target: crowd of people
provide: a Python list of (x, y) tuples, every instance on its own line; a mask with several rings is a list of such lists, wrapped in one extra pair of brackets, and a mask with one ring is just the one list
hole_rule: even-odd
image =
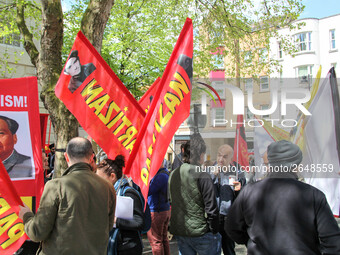
[[(215, 162), (204, 162), (207, 146), (199, 133), (191, 135), (190, 140), (181, 146), (181, 151), (171, 167), (165, 159), (156, 175), (150, 180), (147, 206), (151, 213), (151, 225), (146, 234), (154, 254), (169, 255), (170, 251), (168, 233), (172, 234), (177, 242), (179, 254), (188, 255), (194, 254), (207, 255), (221, 254), (230, 255), (235, 254), (235, 243), (245, 244), (249, 254), (273, 255), (288, 254), (296, 255), (305, 254), (340, 254), (340, 230), (323, 193), (317, 189), (299, 180), (294, 168), (302, 162), (302, 153), (298, 146), (284, 140), (270, 144), (265, 155), (270, 167), (289, 169), (289, 171), (277, 171), (270, 173), (260, 181), (247, 181), (244, 172), (220, 171), (233, 165), (233, 148), (226, 143), (218, 148)], [(38, 211), (34, 214), (27, 206), (21, 207), (19, 215), (25, 226), (25, 231), (31, 240), (40, 243), (38, 254), (142, 254), (143, 250), (142, 234), (146, 224), (145, 207), (139, 191), (135, 184), (123, 174), (125, 158), (119, 154), (115, 159), (104, 158), (97, 165), (91, 143), (85, 138), (76, 137), (69, 141), (64, 155), (68, 165), (61, 177), (48, 180), (45, 186)], [(117, 217), (120, 196), (125, 197), (132, 205), (131, 218)], [(199, 171), (204, 164), (211, 166), (212, 171)], [(47, 170), (49, 161), (45, 153), (44, 161)]]

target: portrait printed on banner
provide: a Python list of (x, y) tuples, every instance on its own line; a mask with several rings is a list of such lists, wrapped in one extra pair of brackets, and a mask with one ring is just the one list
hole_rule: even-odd
[(96, 70), (96, 68), (93, 63), (89, 63), (84, 65), (81, 65), (77, 50), (73, 50), (70, 55), (66, 63), (64, 71), (64, 74), (72, 76), (69, 83), (68, 88), (71, 92), (72, 93), (79, 87), (80, 87), (87, 77)]
[(32, 147), (30, 134), (29, 127), (28, 116), (26, 112), (0, 112), (0, 158), (4, 165), (11, 179), (33, 179), (35, 175), (35, 170), (32, 154)]

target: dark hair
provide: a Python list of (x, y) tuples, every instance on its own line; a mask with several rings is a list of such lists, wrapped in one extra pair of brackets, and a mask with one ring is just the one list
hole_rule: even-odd
[(49, 145), (49, 149), (53, 149), (51, 148), (55, 147), (55, 144), (53, 143)]
[(4, 120), (7, 124), (9, 129), (13, 135), (17, 132), (19, 125), (17, 122), (17, 121), (14, 120), (5, 116), (0, 115), (0, 119)]
[(196, 134), (191, 135), (190, 140), (185, 143), (184, 148), (183, 162), (192, 164), (196, 165), (200, 165), (200, 158), (201, 154), (206, 152), (206, 147), (205, 143), (203, 139), (199, 133), (194, 133)]
[(70, 159), (73, 160), (80, 160), (86, 158), (90, 158), (93, 153), (92, 145), (90, 141), (84, 138), (80, 137), (74, 137), (76, 138), (72, 138), (67, 145), (66, 152)]
[(117, 176), (117, 179), (120, 179), (122, 176), (122, 170), (125, 165), (125, 159), (123, 155), (117, 155), (115, 159), (116, 160), (106, 159), (102, 160), (98, 165), (97, 168), (104, 172), (105, 174), (109, 176), (113, 173)]
[(70, 54), (70, 55), (68, 59), (75, 57), (78, 61), (79, 60), (78, 51), (77, 50), (73, 50)]

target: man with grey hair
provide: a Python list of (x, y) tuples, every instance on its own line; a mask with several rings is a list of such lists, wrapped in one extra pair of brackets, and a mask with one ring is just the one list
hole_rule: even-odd
[(69, 166), (60, 178), (54, 179), (46, 183), (41, 199), (39, 208), (35, 216), (27, 206), (20, 208), (19, 216), (23, 221), (25, 225), (25, 231), (32, 241), (43, 242), (37, 254), (77, 254), (81, 255), (86, 254), (107, 254), (107, 249), (109, 234), (114, 222), (115, 202), (115, 193), (113, 185), (103, 179), (92, 171), (91, 166), (94, 156), (91, 143), (85, 138), (77, 137), (70, 140), (67, 146), (65, 156), (68, 166)]
[(17, 152), (14, 147), (17, 142), (18, 138), (16, 133), (20, 125), (15, 120), (5, 116), (0, 116), (0, 158), (4, 165), (8, 173), (11, 178), (21, 178), (32, 177), (33, 173), (31, 159), (29, 156), (24, 155)]
[(298, 255), (303, 254), (313, 255), (328, 254), (340, 254), (340, 230), (331, 211), (324, 194), (319, 190), (305, 183), (298, 181), (297, 169), (302, 160), (302, 153), (298, 146), (288, 141), (282, 140), (269, 145), (267, 149), (269, 164), (269, 172), (266, 178), (258, 182), (247, 185), (242, 191), (229, 210), (225, 227), (227, 234), (238, 243), (247, 245), (248, 254)]
[[(234, 152), (232, 147), (227, 144), (219, 146), (217, 156), (215, 170), (213, 174), (211, 174), (213, 180), (219, 208), (219, 232), (222, 238), (221, 241), (221, 246), (224, 255), (235, 255), (235, 245), (234, 241), (229, 238), (224, 229), (225, 221), (227, 215), (230, 207), (239, 192), (246, 182), (245, 178), (244, 173), (240, 171), (237, 167), (232, 164), (233, 154)], [(236, 176), (238, 177), (236, 180)]]

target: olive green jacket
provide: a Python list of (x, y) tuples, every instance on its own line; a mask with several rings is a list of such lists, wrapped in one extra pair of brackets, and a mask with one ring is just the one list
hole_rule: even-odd
[[(171, 215), (169, 227), (169, 232), (175, 235), (194, 237), (201, 236), (210, 231), (205, 209), (205, 205), (203, 197), (198, 184), (199, 173), (195, 173), (196, 166), (184, 163), (178, 168), (171, 172), (169, 178), (169, 189), (171, 205)], [(208, 176), (210, 183), (211, 181), (212, 193), (213, 191), (213, 185), (210, 176)], [(217, 210), (216, 202), (215, 206)], [(215, 197), (213, 197), (214, 201)]]
[(115, 193), (113, 185), (92, 172), (89, 164), (83, 163), (76, 163), (67, 169), (62, 177), (47, 182), (42, 195), (39, 208), (36, 214), (29, 212), (24, 215), (25, 232), (32, 240), (37, 242), (41, 241), (41, 247), (37, 254), (59, 255), (66, 254), (78, 255), (107, 254), (107, 248), (109, 232), (113, 225), (115, 205)]

